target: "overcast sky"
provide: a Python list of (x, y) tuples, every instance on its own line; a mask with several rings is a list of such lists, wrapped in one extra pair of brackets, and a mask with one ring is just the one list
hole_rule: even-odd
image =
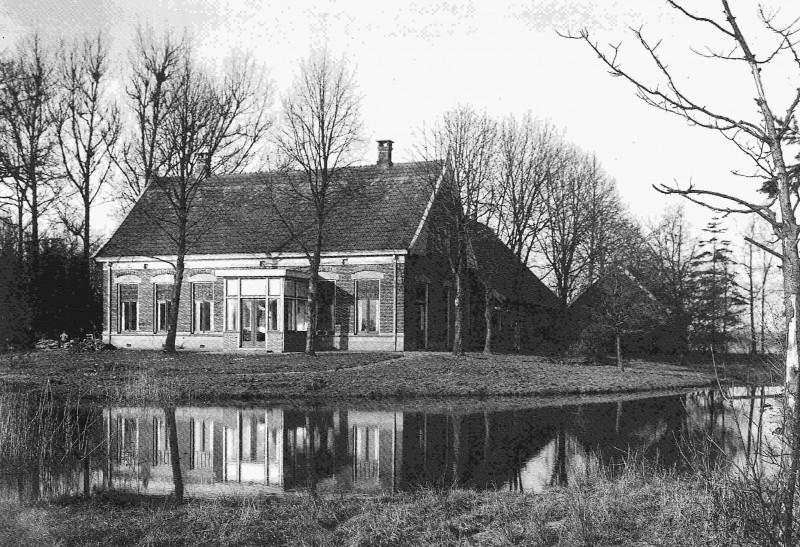
[[(394, 139), (396, 162), (411, 159), (414, 132), (448, 109), (465, 102), (499, 116), (509, 113), (520, 115), (529, 110), (565, 130), (568, 140), (597, 155), (609, 174), (617, 180), (620, 194), (639, 218), (655, 217), (668, 203), (679, 203), (679, 198), (662, 196), (653, 190), (651, 184), (693, 183), (717, 189), (754, 186), (731, 175), (731, 168), (750, 169), (733, 146), (713, 132), (689, 126), (683, 121), (651, 108), (635, 98), (633, 89), (620, 78), (612, 78), (585, 44), (561, 38), (556, 34), (588, 28), (601, 43), (622, 42), (624, 67), (640, 68), (630, 27), (643, 27), (649, 37), (664, 39), (663, 50), (682, 82), (705, 100), (757, 121), (747, 68), (701, 60), (689, 52), (690, 45), (700, 49), (707, 43), (704, 27), (683, 21), (659, 0), (549, 0), (510, 2), (491, 0), (442, 2), (279, 0), (273, 1), (109, 0), (0, 0), (2, 47), (9, 48), (18, 36), (36, 29), (48, 37), (66, 37), (103, 29), (110, 34), (121, 65), (136, 23), (187, 28), (200, 52), (207, 57), (221, 57), (235, 48), (249, 50), (266, 65), (279, 92), (288, 86), (301, 58), (306, 57), (312, 47), (326, 46), (333, 54), (346, 56), (357, 69), (358, 81), (365, 99), (363, 113), (370, 140)], [(755, 1), (731, 2), (745, 21), (755, 14)], [(701, 228), (711, 214), (688, 208), (695, 229)], [(787, 17), (800, 15), (796, 0), (779, 1)], [(788, 81), (785, 73), (767, 81), (775, 91)], [(719, 16), (717, 2), (689, 2), (715, 8), (708, 14)]]

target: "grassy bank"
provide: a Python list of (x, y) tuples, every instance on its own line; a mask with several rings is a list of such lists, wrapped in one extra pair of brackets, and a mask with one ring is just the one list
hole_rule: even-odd
[(458, 358), (446, 353), (330, 353), (312, 357), (300, 354), (279, 355), (185, 353), (169, 356), (157, 351), (113, 351), (98, 353), (74, 353), (53, 350), (0, 356), (0, 382), (12, 388), (41, 389), (49, 384), (55, 394), (75, 394), (99, 400), (161, 400), (165, 394), (180, 402), (226, 401), (247, 402), (305, 399), (318, 399), (456, 397), (485, 397), (550, 396), (678, 389), (715, 385), (718, 379), (737, 384), (764, 384), (773, 381), (772, 368), (762, 359), (748, 359), (742, 356), (718, 360), (716, 367), (705, 357), (666, 360), (632, 359), (623, 372), (611, 365), (588, 364), (557, 358), (527, 355), (494, 355), (470, 354)]
[(211, 500), (192, 500), (183, 506), (175, 506), (170, 500), (117, 494), (98, 495), (88, 500), (75, 499), (27, 506), (0, 502), (0, 510), (7, 516), (0, 521), (0, 543), (20, 545), (106, 546), (111, 545), (297, 545), (364, 546), (526, 545), (537, 546), (613, 545), (729, 545), (737, 542), (723, 515), (718, 515), (702, 482), (666, 474), (642, 473), (633, 467), (614, 479), (602, 475), (569, 487), (550, 489), (540, 494), (525, 493), (423, 490), (413, 493), (373, 498), (350, 496), (322, 498), (307, 496)]

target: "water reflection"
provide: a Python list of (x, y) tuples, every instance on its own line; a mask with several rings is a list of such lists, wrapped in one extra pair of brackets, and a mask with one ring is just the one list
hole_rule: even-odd
[(423, 485), (538, 491), (549, 486), (570, 483), (594, 461), (613, 467), (624, 461), (632, 451), (664, 466), (683, 467), (691, 446), (713, 445), (712, 457), (727, 465), (741, 463), (762, 453), (779, 416), (775, 389), (720, 391), (710, 391), (662, 397), (499, 411), (464, 411), (418, 408), (385, 411), (350, 409), (307, 411), (284, 408), (183, 407), (173, 408), (114, 407), (99, 409), (51, 406), (46, 424), (31, 428), (42, 417), (41, 406), (25, 398), (4, 397), (0, 433), (0, 487), (4, 497), (26, 500), (112, 488), (169, 496), (184, 488), (187, 496), (207, 496), (270, 493), (309, 488), (319, 492), (351, 491), (369, 493), (408, 489)]

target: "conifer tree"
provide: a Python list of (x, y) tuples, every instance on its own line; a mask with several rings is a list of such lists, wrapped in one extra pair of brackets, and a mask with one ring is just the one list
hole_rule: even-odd
[(736, 263), (733, 259), (729, 240), (725, 239), (726, 230), (720, 223), (719, 218), (714, 218), (704, 227), (697, 254), (692, 259), (693, 271), (691, 279), (694, 293), (692, 304), (693, 316), (691, 331), (692, 345), (698, 349), (714, 352), (727, 352), (732, 331), (741, 324), (740, 311), (745, 302), (741, 292), (741, 288), (736, 281)]

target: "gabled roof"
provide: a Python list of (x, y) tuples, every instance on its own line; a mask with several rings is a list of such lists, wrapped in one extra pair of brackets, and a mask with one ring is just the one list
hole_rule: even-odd
[(487, 278), (491, 287), (504, 298), (515, 301), (551, 308), (557, 308), (560, 304), (556, 296), (527, 266), (517, 259), (513, 252), (503, 243), (492, 229), (485, 225), (476, 222), (475, 235), (472, 242), (471, 249), (476, 268), (477, 274), (481, 277)]
[[(287, 173), (270, 172), (208, 178), (199, 188), (190, 219), (189, 254), (227, 254), (298, 253), (303, 250), (299, 240), (311, 240), (314, 224), (311, 203), (290, 190), (302, 186), (303, 172), (294, 171)], [(431, 174), (434, 164), (405, 163), (386, 167), (370, 166), (349, 168), (346, 175), (356, 181), (352, 186), (356, 191), (333, 200), (338, 203), (326, 220), (323, 248), (328, 252), (353, 252), (409, 249), (432, 195)], [(97, 258), (136, 256), (167, 256), (177, 254), (173, 237), (175, 215), (158, 183), (152, 183), (110, 239), (97, 254)]]

